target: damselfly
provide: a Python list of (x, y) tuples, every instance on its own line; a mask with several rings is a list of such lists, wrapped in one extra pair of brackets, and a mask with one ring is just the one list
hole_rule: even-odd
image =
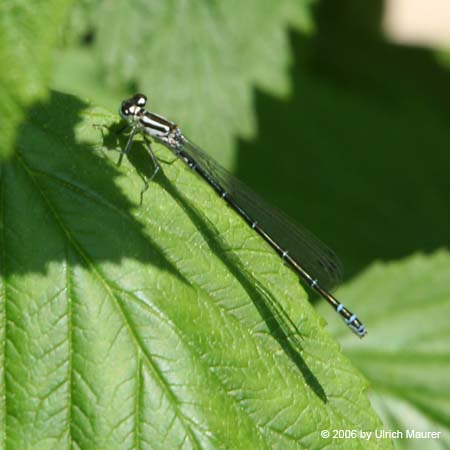
[[(117, 164), (120, 164), (124, 155), (128, 153), (137, 133), (141, 133), (154, 165), (154, 171), (149, 180), (153, 179), (161, 168), (151, 147), (149, 137), (164, 145), (209, 184), (246, 223), (266, 241), (291, 268), (316, 292), (321, 296), (339, 313), (351, 330), (361, 337), (365, 336), (367, 332), (362, 322), (330, 293), (329, 289), (340, 281), (341, 275), (340, 264), (335, 254), (309, 232), (291, 221), (282, 213), (269, 206), (252, 191), (186, 138), (179, 127), (174, 123), (157, 114), (146, 110), (147, 98), (142, 94), (136, 94), (132, 97), (124, 101), (120, 108), (120, 114), (131, 130), (126, 146), (122, 151)], [(141, 193), (141, 202), (143, 193), (148, 186), (148, 181)]]

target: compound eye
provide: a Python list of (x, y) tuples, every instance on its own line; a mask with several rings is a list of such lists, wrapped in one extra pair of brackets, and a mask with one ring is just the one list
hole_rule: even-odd
[(130, 106), (131, 106), (129, 101), (123, 101), (119, 111), (121, 116), (125, 119), (129, 119), (132, 113)]
[(132, 106), (129, 101), (123, 101), (120, 110), (121, 115), (125, 117), (130, 116), (128, 115), (132, 114), (131, 107)]
[(137, 105), (141, 107), (143, 107), (145, 106), (147, 102), (147, 98), (145, 95), (138, 93), (134, 95), (134, 99), (136, 104)]

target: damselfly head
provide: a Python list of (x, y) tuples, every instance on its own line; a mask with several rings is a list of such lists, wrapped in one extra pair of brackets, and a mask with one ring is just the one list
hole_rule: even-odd
[(130, 123), (137, 121), (139, 113), (145, 111), (145, 107), (147, 100), (146, 96), (142, 94), (137, 93), (132, 97), (122, 102), (119, 112), (122, 118)]
[(123, 101), (119, 110), (119, 112), (122, 118), (128, 122), (131, 123), (137, 120), (138, 118), (139, 113), (144, 109), (136, 103), (133, 98)]

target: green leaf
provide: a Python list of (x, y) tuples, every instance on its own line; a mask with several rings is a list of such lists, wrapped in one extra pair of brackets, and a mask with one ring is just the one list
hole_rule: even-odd
[[(382, 2), (320, 2), (313, 20), (318, 31), (312, 36), (293, 35), (292, 44), (294, 65), (292, 69), (293, 97), (286, 102), (257, 92), (255, 104), (258, 116), (258, 137), (240, 145), (235, 174), (253, 186), (269, 200), (313, 231), (338, 254), (344, 264), (346, 277), (350, 277), (362, 271), (377, 258), (388, 261), (397, 260), (418, 250), (433, 251), (450, 242), (450, 126), (450, 73), (435, 62), (434, 53), (425, 49), (395, 45), (386, 41), (381, 32)], [(381, 31), (373, 36), (374, 28)]]
[(214, 151), (221, 162), (231, 165), (234, 156), (232, 152), (234, 136), (253, 136), (255, 129), (253, 97), (255, 86), (278, 95), (287, 95), (290, 81), (286, 70), (291, 61), (288, 37), (288, 27), (293, 26), (303, 30), (311, 30), (308, 8), (311, 0), (260, 1), (256, 0), (219, 2), (215, 1), (192, 0), (181, 2), (169, 2), (152, 1), (132, 3), (102, 1), (88, 8), (84, 6), (79, 8), (74, 20), (73, 28), (80, 33), (83, 16), (86, 30), (95, 37), (92, 47), (71, 45), (61, 55), (55, 83), (58, 89), (73, 93), (88, 94), (110, 108), (117, 108), (117, 97), (138, 89), (150, 97), (150, 109), (163, 112), (186, 126), (188, 134), (199, 136), (201, 145)]
[[(117, 138), (101, 127), (117, 119), (101, 109), (91, 108), (71, 96), (54, 93), (49, 102), (32, 107), (18, 134), (17, 151), (10, 163), (0, 166), (0, 249), (1, 351), (0, 440), (7, 449), (31, 449), (220, 448), (247, 449), (259, 448), (391, 448), (390, 440), (321, 438), (321, 430), (374, 430), (382, 427), (364, 394), (366, 383), (322, 327), (323, 322), (309, 303), (294, 274), (284, 266), (277, 255), (204, 183), (166, 148), (154, 146), (164, 170), (148, 188), (141, 208), (138, 204), (142, 181), (137, 172), (151, 173), (151, 162), (142, 145), (137, 142), (119, 170), (114, 144), (124, 145), (125, 137)], [(363, 348), (366, 343), (353, 337), (355, 344)]]
[[(450, 315), (450, 254), (446, 251), (440, 251), (430, 256), (416, 255), (398, 263), (375, 264), (357, 279), (337, 292), (339, 297), (353, 304), (359, 304), (358, 311), (368, 329), (367, 341), (363, 349), (355, 345), (334, 323), (334, 317), (329, 316), (330, 326), (336, 335), (340, 336), (345, 351), (370, 381), (373, 405), (381, 415), (387, 429), (396, 430), (436, 431), (441, 433), (440, 439), (427, 439), (426, 449), (440, 449), (450, 446), (450, 384), (448, 375), (450, 370), (450, 336), (448, 322)], [(424, 439), (414, 440), (398, 442), (399, 448), (417, 449), (424, 448)], [(328, 315), (326, 308), (322, 307), (323, 313)]]
[(2, 117), (2, 130), (0, 134), (0, 157), (5, 157), (11, 154), (18, 124), (24, 118), (26, 109), (32, 102), (45, 97), (48, 82), (52, 73), (52, 61), (53, 51), (61, 32), (67, 8), (72, 2), (68, 0), (63, 1), (55, 0), (28, 2), (13, 0), (5, 0), (0, 3), (0, 59), (2, 66), (0, 73), (0, 117)]

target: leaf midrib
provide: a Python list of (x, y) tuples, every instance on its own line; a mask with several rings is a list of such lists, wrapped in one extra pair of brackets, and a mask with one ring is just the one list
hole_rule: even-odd
[[(108, 294), (109, 298), (113, 299), (119, 313), (127, 327), (129, 334), (132, 339), (137, 350), (137, 357), (139, 360), (139, 354), (143, 356), (148, 365), (148, 368), (163, 389), (177, 414), (184, 428), (186, 433), (190, 438), (193, 445), (200, 449), (201, 447), (191, 427), (188, 423), (192, 423), (192, 421), (182, 413), (178, 406), (175, 394), (171, 390), (169, 386), (149, 355), (143, 351), (138, 338), (134, 332), (127, 316), (124, 311), (120, 301), (116, 296), (112, 287), (113, 283), (110, 283), (99, 268), (93, 263), (85, 252), (84, 252), (62, 220), (50, 200), (46, 195), (22, 158), (18, 152), (17, 160), (21, 162), (22, 166), (36, 188), (47, 207), (63, 234), (74, 250), (85, 263)], [(138, 402), (138, 396), (135, 401)], [(72, 367), (72, 362), (69, 366)], [(138, 417), (134, 419), (137, 421)]]

